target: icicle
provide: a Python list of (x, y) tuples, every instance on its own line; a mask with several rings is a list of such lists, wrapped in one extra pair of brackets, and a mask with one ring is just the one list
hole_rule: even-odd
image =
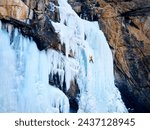
[(2, 27), (2, 22), (0, 20), (0, 31)]
[(40, 63), (39, 70), (40, 76), (39, 74), (40, 78), (40, 81), (44, 83), (44, 84), (48, 84), (49, 79), (48, 74), (49, 76), (48, 67), (48, 62), (47, 57), (45, 51), (41, 51), (40, 54), (40, 58), (39, 65)]
[(10, 40), (8, 35), (7, 32), (0, 30), (0, 91), (1, 89), (0, 98), (0, 112), (15, 112), (17, 109), (17, 99), (16, 90), (17, 92), (15, 77), (16, 69), (15, 58), (15, 54), (13, 50), (11, 49), (10, 44)]

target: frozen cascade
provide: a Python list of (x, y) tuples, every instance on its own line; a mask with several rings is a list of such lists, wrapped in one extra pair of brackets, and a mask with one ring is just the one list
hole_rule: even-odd
[[(1, 63), (0, 70), (0, 91), (1, 89), (0, 98), (0, 112), (69, 112), (69, 103), (68, 99), (63, 92), (59, 90), (59, 89), (49, 85), (48, 82), (49, 78), (48, 77), (50, 69), (49, 68), (48, 58), (51, 53), (55, 54), (53, 51), (48, 51), (48, 54), (45, 50), (40, 52), (37, 48), (35, 43), (26, 38), (25, 38), (20, 34), (19, 33), (17, 29), (15, 30), (14, 34), (13, 41), (10, 46), (10, 38), (7, 32), (4, 30), (0, 28), (0, 65)], [(56, 57), (58, 55), (56, 52)], [(10, 25), (7, 26), (10, 27)]]
[[(41, 51), (38, 50), (36, 44), (31, 40), (22, 36), (16, 28), (13, 32), (14, 34), (12, 39), (11, 34), (12, 30), (10, 25), (7, 26), (7, 33), (6, 29), (2, 29), (2, 25), (0, 21), (0, 91), (4, 93), (0, 93), (0, 112), (69, 112), (69, 103), (68, 99), (62, 91), (65, 88), (62, 88), (65, 79), (66, 86), (65, 91), (69, 89), (71, 80), (76, 79), (80, 89), (79, 102), (79, 108), (78, 112), (127, 112), (126, 108), (123, 103), (120, 94), (118, 90), (114, 84), (113, 69), (113, 61), (111, 52), (103, 33), (99, 29), (98, 22), (91, 22), (84, 20), (80, 19), (77, 14), (73, 11), (71, 7), (67, 2), (67, 0), (58, 0), (59, 4), (60, 16), (61, 20), (60, 23), (52, 22), (55, 29), (57, 33), (59, 33), (62, 44), (65, 44), (66, 52), (65, 56), (60, 53), (50, 49), (46, 51), (45, 50)], [(61, 90), (58, 89), (56, 85), (49, 85), (49, 81), (55, 74), (59, 74), (60, 84)], [(93, 59), (93, 63), (89, 61), (89, 56), (92, 55)], [(68, 56), (71, 54), (72, 58)]]
[[(55, 26), (56, 32), (60, 35), (61, 43), (65, 43), (66, 49), (66, 56), (67, 58), (71, 50), (72, 52), (73, 50), (74, 58), (79, 66), (77, 69), (78, 76), (77, 77), (78, 84), (80, 88), (80, 93), (79, 108), (78, 112), (127, 112), (127, 110), (121, 98), (119, 90), (115, 87), (114, 83), (113, 68), (113, 60), (110, 48), (109, 47), (105, 37), (102, 31), (100, 30), (99, 29), (98, 22), (90, 22), (82, 19), (78, 17), (78, 15), (73, 11), (71, 7), (67, 2), (67, 0), (58, 0), (60, 13), (60, 23), (53, 23), (54, 28)], [(89, 56), (93, 56), (93, 63), (89, 61)]]

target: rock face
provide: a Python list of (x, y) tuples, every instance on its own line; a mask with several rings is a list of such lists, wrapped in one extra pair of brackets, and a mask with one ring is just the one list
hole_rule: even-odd
[(30, 9), (20, 0), (1, 0), (0, 3), (0, 15), (2, 18), (9, 19), (11, 17), (16, 19), (22, 21), (29, 19), (32, 19), (32, 12), (30, 12)]
[(0, 19), (1, 19), (6, 22), (10, 23), (21, 29), (21, 30), (23, 34), (33, 38), (34, 41), (36, 42), (39, 49), (40, 50), (46, 49), (50, 47), (51, 48), (53, 48), (64, 53), (64, 46), (60, 45), (60, 43), (58, 35), (56, 34), (51, 22), (49, 19), (53, 20), (54, 21), (58, 21), (59, 19), (58, 11), (55, 7), (54, 10), (50, 10), (48, 7), (52, 5), (50, 4), (58, 4), (54, 1), (50, 2), (42, 0), (35, 1), (31, 0), (32, 1), (11, 0), (12, 1), (1, 0), (0, 5)]
[[(141, 9), (143, 9), (149, 6), (150, 8), (150, 2), (134, 0), (130, 1), (124, 1), (116, 2), (115, 0), (111, 2), (99, 1), (102, 8), (106, 8), (106, 10), (102, 12), (102, 16), (99, 20), (102, 25), (102, 29), (105, 33), (109, 42), (110, 46), (113, 48), (115, 65), (115, 69), (116, 85), (120, 90), (128, 107), (134, 109), (135, 112), (150, 112), (150, 65), (149, 67), (150, 59), (150, 25), (149, 27), (150, 21), (150, 17), (145, 14), (150, 12), (150, 11), (144, 11), (136, 15), (136, 12)], [(135, 15), (131, 14), (130, 10), (134, 10)]]
[[(71, 4), (75, 10), (78, 7), (72, 5), (77, 5), (74, 2), (78, 3), (81, 9), (79, 13), (77, 10), (77, 12), (82, 18), (87, 19), (93, 21), (98, 19), (101, 30), (102, 29), (106, 36), (113, 53), (114, 59), (115, 77), (115, 81), (116, 85), (120, 90), (124, 101), (131, 112), (150, 112), (150, 65), (149, 67), (150, 61), (150, 1), (148, 0), (138, 1), (140, 0), (99, 0), (95, 1), (85, 0), (79, 0), (76, 2), (75, 0), (70, 0)], [(83, 11), (82, 8), (86, 8)]]
[[(150, 0), (144, 0), (142, 1), (136, 0), (85, 0), (68, 0), (73, 8), (81, 18), (86, 19), (92, 21), (99, 21), (100, 29), (105, 33), (114, 57), (114, 65), (115, 81), (116, 85), (120, 90), (124, 101), (126, 105), (130, 112), (150, 112), (150, 51)], [(33, 39), (37, 44), (38, 48), (41, 50), (49, 48), (52, 48), (65, 54), (65, 46), (61, 45), (58, 34), (55, 31), (50, 20), (55, 21), (59, 21), (59, 15), (58, 10), (54, 5), (58, 5), (57, 0), (4, 0), (0, 0), (0, 18), (5, 22), (11, 23), (16, 27), (20, 28), (23, 34), (33, 38)], [(75, 112), (77, 108), (76, 101), (74, 101), (74, 97), (79, 93), (78, 86), (73, 80), (72, 82), (72, 86), (70, 90), (66, 93), (70, 98), (72, 103), (75, 110)]]

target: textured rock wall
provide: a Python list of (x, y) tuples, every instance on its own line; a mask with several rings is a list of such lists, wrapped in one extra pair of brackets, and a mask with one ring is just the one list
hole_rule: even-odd
[(149, 67), (150, 59), (150, 25), (149, 27), (150, 21), (150, 17), (145, 14), (149, 12), (148, 11), (144, 12), (144, 11), (134, 16), (130, 16), (130, 12), (129, 14), (120, 16), (120, 15), (129, 12), (127, 11), (135, 10), (134, 14), (136, 14), (136, 10), (139, 10), (139, 8), (143, 8), (143, 9), (149, 6), (150, 8), (150, 0), (149, 2), (145, 0), (145, 1), (134, 0), (130, 1), (123, 1), (123, 0), (119, 2), (114, 0), (110, 2), (99, 0), (99, 2), (102, 8), (107, 8), (101, 13), (101, 17), (99, 20), (102, 25), (102, 29), (107, 37), (109, 43), (113, 50), (114, 54), (115, 68), (115, 72), (116, 84), (120, 90), (128, 107), (133, 108), (135, 112), (150, 112), (150, 65)]
[(13, 18), (18, 19), (16, 20), (24, 21), (28, 19), (32, 19), (33, 12), (20, 0), (1, 0), (0, 3), (0, 17), (2, 17), (6, 19), (9, 19), (10, 17)]
[(56, 34), (54, 29), (51, 23), (50, 19), (54, 21), (59, 21), (59, 16), (58, 9), (56, 8), (53, 9), (55, 10), (50, 10), (49, 5), (50, 7), (53, 3), (57, 5), (57, 2), (54, 0), (48, 0), (50, 1), (44, 0), (36, 0), (38, 1), (32, 0), (23, 0), (25, 1), (17, 0), (1, 0), (0, 3), (0, 19), (1, 19), (5, 22), (11, 23), (12, 24), (16, 26), (14, 27), (20, 28), (23, 34), (33, 38), (34, 41), (36, 42), (39, 49), (40, 50), (46, 49), (49, 48), (53, 48), (64, 53), (65, 53), (64, 50), (65, 49), (63, 45), (60, 45), (60, 41), (58, 35)]

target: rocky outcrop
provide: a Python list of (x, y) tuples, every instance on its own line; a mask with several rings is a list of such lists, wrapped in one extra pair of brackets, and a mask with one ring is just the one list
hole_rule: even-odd
[(14, 18), (21, 21), (26, 21), (28, 19), (32, 19), (33, 12), (20, 0), (1, 0), (0, 3), (0, 17), (5, 19)]
[[(140, 0), (99, 0), (95, 1), (85, 0), (80, 0), (76, 3), (80, 4), (81, 8), (87, 8), (76, 12), (83, 18), (93, 21), (98, 19), (101, 30), (102, 29), (106, 36), (113, 53), (114, 59), (115, 77), (115, 81), (116, 85), (120, 90), (124, 101), (131, 112), (150, 112), (150, 65), (149, 67), (150, 61), (150, 1), (148, 0), (138, 1)], [(76, 0), (70, 0), (72, 6), (74, 7)]]
[[(140, 0), (96, 0), (68, 0), (73, 8), (81, 18), (86, 19), (92, 21), (99, 21), (100, 30), (102, 29), (107, 39), (113, 54), (114, 60), (114, 66), (115, 80), (116, 86), (120, 89), (124, 102), (131, 112), (150, 112), (150, 51), (150, 1), (148, 0), (138, 1)], [(58, 10), (55, 5), (58, 5), (57, 0), (4, 0), (0, 0), (0, 19), (4, 22), (10, 23), (17, 27), (21, 30), (23, 34), (33, 38), (37, 45), (40, 50), (52, 48), (65, 54), (65, 46), (61, 44), (58, 35), (55, 31), (52, 25), (51, 21), (59, 21), (59, 15)], [(72, 106), (76, 112), (77, 106), (75, 98), (79, 92), (78, 86), (74, 80), (71, 84), (70, 90), (66, 93), (70, 99), (70, 102), (72, 102)]]
[[(119, 2), (113, 1), (110, 2), (100, 1), (99, 2), (102, 8), (106, 8), (106, 10), (102, 11), (101, 16), (99, 20), (102, 25), (102, 29), (107, 37), (109, 43), (113, 50), (115, 65), (115, 73), (116, 85), (120, 90), (128, 108), (134, 109), (134, 112), (150, 112), (150, 76), (149, 78), (150, 70), (149, 66), (150, 60), (150, 27), (148, 23), (150, 23), (150, 17), (147, 16), (148, 12), (147, 7), (150, 7), (150, 4), (148, 5), (146, 0), (144, 1), (133, 0), (131, 1), (123, 1), (123, 0)], [(113, 17), (108, 14), (112, 14), (113, 12)]]
[(56, 34), (51, 22), (50, 19), (54, 21), (58, 21), (59, 20), (59, 16), (57, 8), (51, 7), (55, 9), (52, 10), (48, 7), (53, 5), (50, 4), (58, 4), (53, 1), (55, 3), (50, 3), (47, 1), (41, 0), (35, 1), (31, 1), (11, 0), (12, 1), (1, 0), (0, 5), (0, 19), (2, 19), (2, 21), (13, 24), (16, 27), (21, 29), (22, 34), (29, 36), (27, 37), (32, 37), (35, 42), (36, 42), (39, 49), (40, 50), (46, 49), (49, 48), (54, 48), (54, 49), (62, 52), (65, 53), (65, 48), (64, 46), (60, 44), (60, 41), (58, 35)]

